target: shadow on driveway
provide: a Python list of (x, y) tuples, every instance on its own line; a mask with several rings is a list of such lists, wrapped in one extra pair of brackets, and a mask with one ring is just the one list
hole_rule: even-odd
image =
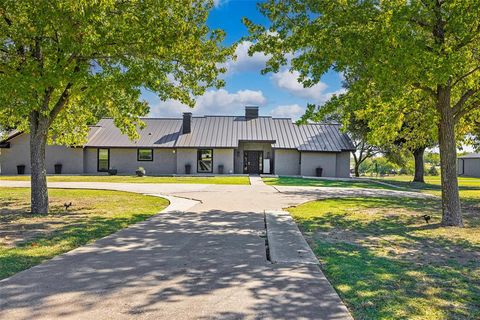
[(317, 266), (272, 265), (266, 258), (263, 214), (247, 212), (227, 212), (212, 210), (200, 213), (164, 213), (100, 240), (91, 245), (79, 248), (0, 282), (0, 319), (78, 318), (101, 319), (107, 318), (125, 319), (138, 317), (160, 319), (350, 319), (344, 306)]

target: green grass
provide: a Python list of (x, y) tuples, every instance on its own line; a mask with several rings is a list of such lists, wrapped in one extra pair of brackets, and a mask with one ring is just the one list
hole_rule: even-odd
[[(162, 198), (124, 192), (96, 190), (79, 190), (53, 189), (49, 190), (51, 212), (47, 215), (33, 215), (29, 213), (29, 201), (30, 189), (24, 188), (0, 188), (0, 231), (5, 236), (0, 243), (0, 279), (10, 276), (18, 272), (29, 268), (55, 256), (91, 242), (137, 222), (145, 220), (163, 209), (168, 205), (168, 201)], [(63, 206), (64, 202), (72, 202), (72, 207), (66, 212)], [(12, 238), (18, 241), (7, 243)], [(12, 235), (11, 230), (15, 231)]]
[[(441, 195), (441, 185), (440, 176), (425, 176), (425, 184), (413, 182), (412, 183), (413, 177), (409, 176), (401, 175), (399, 176), (390, 176), (382, 178), (378, 178), (378, 180), (405, 188), (411, 189), (411, 188), (420, 190), (425, 193), (433, 194), (439, 196)], [(480, 207), (480, 178), (464, 177), (458, 177), (459, 182), (460, 196), (464, 204), (477, 206)]]
[[(349, 308), (356, 319), (480, 319), (480, 260), (477, 255), (480, 250), (480, 209), (464, 213), (465, 228), (444, 228), (439, 226), (441, 207), (439, 199), (392, 198), (352, 198), (319, 200), (288, 209), (299, 225), (322, 264), (322, 268), (327, 276)], [(432, 218), (431, 223), (427, 225), (422, 216), (428, 213)]]
[(281, 176), (277, 178), (263, 178), (264, 182), (269, 185), (288, 186), (301, 186), (324, 187), (329, 187), (352, 188), (364, 188), (387, 189), (396, 189), (396, 188), (388, 186), (373, 182), (366, 181), (352, 180), (349, 181), (345, 180), (321, 179), (314, 179), (294, 177), (285, 177)]
[[(49, 182), (104, 182), (127, 183), (173, 183), (196, 184), (219, 184), (242, 185), (249, 185), (249, 177), (245, 176), (183, 176), (179, 177), (159, 176), (147, 176), (143, 177), (118, 175), (114, 176), (104, 175), (77, 175), (73, 176), (63, 175), (52, 175), (47, 178)], [(0, 176), (0, 180), (19, 181), (30, 181), (30, 176), (26, 175), (24, 176)]]

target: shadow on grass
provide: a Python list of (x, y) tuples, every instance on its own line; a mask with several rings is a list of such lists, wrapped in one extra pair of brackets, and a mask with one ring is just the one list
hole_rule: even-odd
[[(424, 183), (409, 181), (402, 181), (385, 178), (381, 178), (383, 179), (377, 179), (378, 181), (387, 183), (401, 187), (411, 189), (425, 190), (436, 191), (441, 191), (441, 186), (440, 184), (428, 183), (429, 182)], [(459, 186), (459, 190), (471, 190), (476, 191), (477, 189), (480, 193), (480, 187), (474, 186), (470, 186), (462, 185), (460, 182)]]
[(281, 176), (277, 178), (266, 178), (264, 179), (267, 184), (282, 186), (302, 186), (325, 187), (352, 188), (364, 188), (385, 189), (390, 190), (395, 188), (389, 186), (367, 181), (351, 180), (340, 180), (318, 179), (313, 179), (294, 177), (283, 177)]
[(474, 281), (461, 267), (454, 264), (440, 266), (426, 265), (420, 267), (415, 264), (398, 261), (398, 259), (378, 256), (373, 251), (344, 243), (331, 243), (323, 241), (317, 241), (314, 250), (323, 263), (322, 268), (341, 296), (353, 312), (355, 319), (405, 319), (415, 317), (425, 319), (477, 319), (480, 315), (480, 292), (478, 280)]
[[(310, 239), (316, 253), (323, 264), (323, 270), (354, 313), (355, 319), (404, 319), (416, 317), (423, 319), (478, 319), (480, 315), (480, 245), (461, 238), (448, 238), (434, 233), (439, 227), (441, 202), (437, 199), (393, 198), (342, 198), (326, 200), (323, 207), (317, 207), (322, 211), (315, 215), (315, 207), (305, 204), (305, 208), (293, 213), (302, 229)], [(477, 225), (479, 216), (466, 219), (471, 228)], [(426, 224), (422, 216), (429, 213), (435, 223)], [(367, 209), (371, 209), (372, 219), (363, 216), (370, 213)], [(362, 213), (357, 220), (354, 215)], [(414, 213), (405, 213), (405, 209)], [(302, 219), (302, 214), (308, 215)]]
[(48, 235), (40, 236), (18, 244), (15, 248), (8, 248), (0, 249), (0, 279), (5, 278), (23, 270), (27, 269), (59, 254), (66, 252), (100, 238), (104, 237), (130, 225), (145, 220), (154, 214), (136, 214), (127, 218), (123, 217), (122, 218), (114, 217), (109, 218), (103, 217), (92, 217), (84, 216), (85, 218), (78, 221), (74, 224), (70, 224), (59, 228)]

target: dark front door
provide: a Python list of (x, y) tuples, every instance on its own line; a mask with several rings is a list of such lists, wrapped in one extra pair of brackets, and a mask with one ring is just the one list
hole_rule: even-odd
[(261, 151), (244, 151), (244, 173), (249, 174), (259, 174), (262, 172), (263, 152)]

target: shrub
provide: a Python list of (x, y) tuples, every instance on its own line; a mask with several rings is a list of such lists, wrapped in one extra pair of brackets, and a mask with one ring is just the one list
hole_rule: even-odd
[(428, 172), (428, 174), (432, 176), (436, 176), (439, 175), (438, 169), (436, 168), (437, 167), (432, 165), (429, 169)]

